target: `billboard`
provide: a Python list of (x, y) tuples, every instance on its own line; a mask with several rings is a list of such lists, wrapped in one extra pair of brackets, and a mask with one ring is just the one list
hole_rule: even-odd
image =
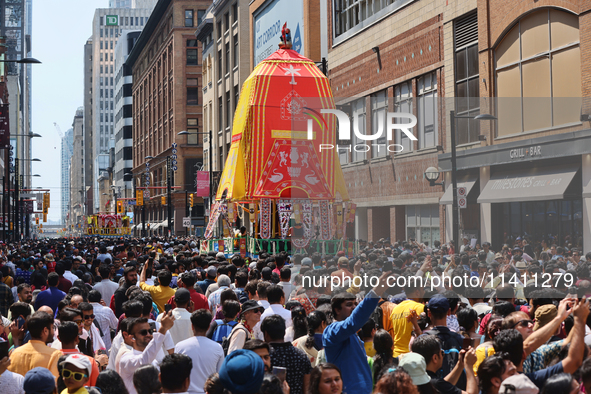
[(281, 31), (284, 24), (286, 23), (291, 32), (293, 50), (303, 55), (304, 53), (303, 37), (304, 33), (303, 26), (303, 0), (269, 0), (253, 14), (254, 26), (254, 67), (278, 49), (281, 37)]
[(105, 25), (108, 26), (118, 26), (118, 15), (106, 15), (105, 18), (106, 22)]

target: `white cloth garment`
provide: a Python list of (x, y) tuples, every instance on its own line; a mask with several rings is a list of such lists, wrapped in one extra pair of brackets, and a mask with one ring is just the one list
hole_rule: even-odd
[(193, 360), (193, 366), (190, 377), (190, 384), (188, 392), (191, 394), (201, 394), (205, 393), (204, 389), (204, 385), (209, 376), (219, 371), (224, 360), (224, 353), (220, 344), (203, 336), (195, 336), (178, 343), (175, 347), (175, 353), (185, 354)]

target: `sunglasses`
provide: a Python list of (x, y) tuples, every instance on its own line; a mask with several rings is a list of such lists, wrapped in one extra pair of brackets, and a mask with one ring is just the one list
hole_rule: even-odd
[(84, 315), (84, 319), (87, 320), (96, 318), (95, 317), (95, 315), (93, 314), (89, 315)]
[(67, 369), (63, 369), (62, 372), (62, 377), (65, 379), (72, 379), (76, 381), (80, 381), (84, 378), (89, 376), (85, 374), (78, 372), (74, 372)]
[(531, 320), (521, 320), (517, 322), (510, 328), (515, 328), (516, 326), (521, 325), (522, 327), (526, 327), (530, 324), (534, 324), (535, 323)]
[(83, 320), (74, 320), (75, 323), (79, 326), (83, 324)]
[(136, 335), (139, 334), (142, 336), (146, 336), (153, 333), (155, 331), (152, 329), (144, 329), (137, 332)]

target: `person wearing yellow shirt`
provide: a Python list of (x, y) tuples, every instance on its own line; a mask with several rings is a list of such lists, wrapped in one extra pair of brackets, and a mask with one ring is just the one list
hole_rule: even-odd
[(424, 312), (425, 307), (421, 300), (424, 295), (424, 288), (420, 285), (420, 281), (417, 280), (416, 284), (412, 281), (407, 281), (405, 288), (405, 292), (407, 299), (393, 308), (390, 316), (392, 323), (392, 330), (394, 333), (394, 346), (393, 357), (397, 357), (401, 354), (410, 353), (409, 344), (412, 336), (412, 332), (415, 327), (410, 318), (413, 310), (419, 315)]
[(153, 300), (160, 312), (164, 312), (164, 306), (171, 297), (175, 294), (175, 290), (169, 286), (172, 280), (172, 275), (167, 269), (160, 270), (157, 275), (159, 283), (158, 287), (145, 284), (146, 278), (146, 272), (149, 264), (144, 264), (140, 276), (140, 287), (142, 290), (150, 292)]

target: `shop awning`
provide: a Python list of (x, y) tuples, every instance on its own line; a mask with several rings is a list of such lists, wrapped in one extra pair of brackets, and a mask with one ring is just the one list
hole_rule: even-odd
[(160, 227), (160, 223), (155, 223), (157, 224), (153, 224), (151, 227), (151, 230), (156, 230)]
[[(458, 188), (461, 187), (465, 187), (467, 190), (467, 195), (469, 196), (471, 190), (478, 179), (478, 177), (474, 175), (466, 175), (461, 177), (457, 180), (457, 184)], [(445, 192), (441, 198), (439, 203), (442, 205), (451, 205), (453, 202), (453, 198), (452, 191), (453, 187), (450, 185)]]
[(478, 203), (496, 203), (530, 201), (543, 201), (548, 200), (563, 199), (567, 188), (570, 184), (578, 170), (579, 166), (570, 165), (566, 166), (547, 168), (533, 168), (533, 169), (495, 174), (487, 183), (480, 195), (478, 199)]

